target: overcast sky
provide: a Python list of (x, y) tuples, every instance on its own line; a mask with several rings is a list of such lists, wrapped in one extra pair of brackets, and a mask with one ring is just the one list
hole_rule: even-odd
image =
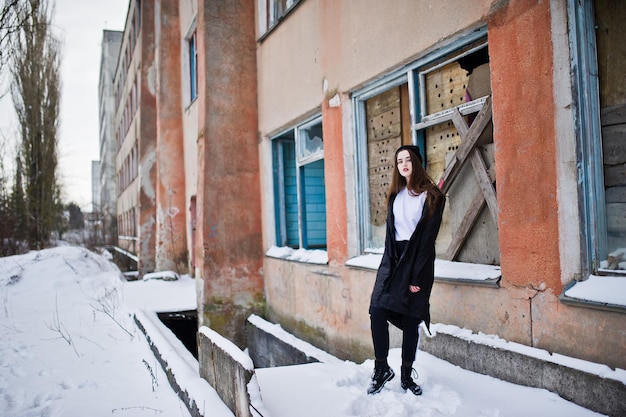
[[(61, 117), (59, 141), (59, 174), (66, 202), (75, 202), (85, 211), (91, 211), (91, 162), (99, 159), (98, 87), (102, 34), (103, 29), (116, 30), (123, 30), (128, 6), (128, 0), (49, 0), (55, 3), (54, 25), (64, 44), (62, 54), (62, 90)], [(11, 138), (17, 130), (10, 94), (6, 95), (0, 104), (0, 132), (3, 136)], [(3, 143), (5, 158), (14, 156), (14, 145)]]

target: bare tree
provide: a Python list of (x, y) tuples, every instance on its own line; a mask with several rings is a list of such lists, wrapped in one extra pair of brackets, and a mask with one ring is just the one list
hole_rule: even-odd
[(54, 36), (51, 30), (51, 14), (47, 0), (27, 0), (23, 22), (14, 41), (14, 55), (11, 62), (12, 78), (11, 92), (19, 126), (21, 166), (27, 216), (27, 240), (33, 249), (47, 246), (61, 207), (58, 201), (59, 189), (57, 178), (57, 165), (58, 131), (60, 104), (60, 56), (61, 44)]
[[(26, 23), (28, 16), (26, 5), (26, 0), (2, 0), (2, 5), (0, 9), (0, 77), (4, 72), (4, 68), (11, 58), (13, 53), (13, 41), (18, 34), (21, 27)], [(0, 93), (1, 98), (6, 92), (3, 88)]]

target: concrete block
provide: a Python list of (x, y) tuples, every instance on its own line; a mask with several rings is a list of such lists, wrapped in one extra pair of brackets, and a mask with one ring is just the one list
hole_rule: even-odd
[(296, 337), (285, 330), (279, 325), (271, 323), (252, 313), (248, 318), (246, 324), (246, 332), (248, 343), (248, 352), (253, 361), (254, 365), (258, 368), (284, 366), (318, 362), (331, 362), (338, 361), (337, 358), (311, 344)]
[(449, 362), (471, 371), (491, 376), (512, 383), (537, 388), (542, 388), (555, 393), (565, 399), (588, 409), (610, 416), (626, 416), (626, 385), (618, 380), (603, 377), (600, 375), (549, 361), (541, 358), (514, 351), (479, 343), (452, 335), (440, 332), (433, 337), (421, 337), (420, 349)]
[(270, 331), (267, 326), (259, 326), (257, 322), (262, 319), (256, 315), (252, 321), (250, 317), (246, 323), (246, 333), (248, 344), (248, 352), (256, 368), (262, 368), (293, 365), (318, 362), (320, 361), (312, 355), (314, 353), (308, 353), (292, 344), (287, 342), (285, 337), (281, 337), (274, 331)]
[(222, 400), (237, 417), (251, 417), (250, 406), (250, 397), (248, 391), (248, 384), (254, 375), (254, 367), (251, 359), (233, 343), (209, 328), (202, 326), (199, 331), (199, 366), (200, 376), (206, 380), (215, 389)]

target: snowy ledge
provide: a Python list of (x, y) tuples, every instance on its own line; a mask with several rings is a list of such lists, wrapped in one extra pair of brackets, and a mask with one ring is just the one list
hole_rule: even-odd
[(456, 326), (438, 323), (430, 324), (433, 337), (438, 333), (446, 334), (470, 342), (517, 353), (560, 365), (575, 369), (602, 377), (615, 380), (626, 384), (626, 370), (618, 368), (612, 369), (606, 365), (567, 356), (556, 353), (551, 353), (545, 350), (524, 345), (519, 343), (507, 341), (495, 335), (490, 335), (482, 333), (475, 334), (470, 329), (462, 329)]
[(257, 315), (251, 314), (247, 320), (248, 322), (267, 333), (275, 337), (279, 340), (289, 345), (311, 357), (316, 359), (321, 362), (328, 363), (338, 363), (343, 362), (329, 353), (318, 348), (311, 344), (300, 339), (283, 329), (281, 325), (269, 322)]
[[(476, 285), (480, 285), (497, 287), (501, 276), (501, 271), (499, 266), (459, 262), (435, 259), (435, 280), (444, 282), (465, 283)], [(350, 259), (346, 263), (347, 266), (366, 269), (377, 270), (380, 264), (383, 255), (371, 253)]]
[(560, 300), (565, 304), (575, 305), (583, 307), (588, 307), (620, 312), (626, 312), (626, 278), (618, 276), (603, 276), (591, 275), (587, 280), (578, 282), (575, 281), (567, 287), (561, 295)]
[(328, 255), (326, 250), (317, 250), (295, 249), (288, 247), (279, 247), (273, 246), (266, 252), (266, 256), (281, 259), (305, 263), (324, 265), (328, 264)]

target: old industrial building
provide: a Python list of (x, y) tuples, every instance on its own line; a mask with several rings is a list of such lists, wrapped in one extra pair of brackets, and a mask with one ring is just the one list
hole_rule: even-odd
[(454, 325), (531, 347), (625, 369), (624, 286), (626, 278), (625, 150), (622, 145), (626, 120), (624, 5), (620, 2), (557, 0), (384, 1), (362, 0), (149, 1), (131, 0), (113, 84), (116, 103), (115, 129), (118, 246), (138, 256), (140, 274), (167, 269), (189, 274), (197, 279), (199, 320), (244, 347), (243, 321), (252, 311), (339, 357), (359, 361), (372, 356), (368, 304), (384, 240), (385, 198), (395, 147), (412, 142), (422, 148), (428, 172), (447, 195), (446, 213), (437, 244), (436, 282), (431, 299), (432, 322)]

